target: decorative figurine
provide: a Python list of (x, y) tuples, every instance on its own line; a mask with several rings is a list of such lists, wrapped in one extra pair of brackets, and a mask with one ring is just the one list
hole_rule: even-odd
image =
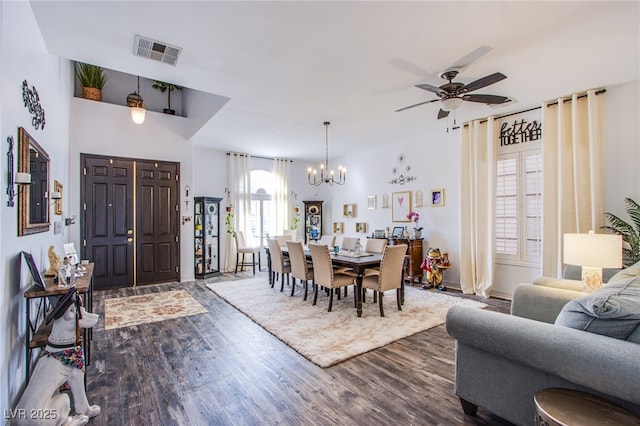
[(429, 248), (428, 252), (421, 265), (420, 268), (427, 271), (427, 284), (423, 285), (423, 289), (426, 289), (437, 286), (439, 290), (443, 291), (447, 288), (441, 285), (443, 278), (442, 270), (440, 270), (442, 257), (439, 248)]
[(55, 249), (54, 245), (50, 245), (48, 252), (49, 263), (50, 263), (49, 267), (45, 273), (45, 277), (57, 277), (59, 269), (61, 265), (61, 260), (60, 256), (55, 253)]

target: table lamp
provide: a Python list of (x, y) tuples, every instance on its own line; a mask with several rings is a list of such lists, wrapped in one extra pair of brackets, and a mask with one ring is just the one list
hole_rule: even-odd
[(564, 246), (563, 255), (565, 264), (577, 265), (582, 267), (582, 280), (585, 292), (591, 292), (602, 286), (602, 268), (622, 268), (622, 239), (621, 235), (608, 234), (596, 234), (591, 231), (587, 234), (564, 234)]

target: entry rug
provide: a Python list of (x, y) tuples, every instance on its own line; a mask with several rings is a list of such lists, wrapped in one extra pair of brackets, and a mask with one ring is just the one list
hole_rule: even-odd
[(184, 290), (176, 290), (149, 294), (115, 298), (105, 300), (105, 330), (137, 325), (199, 314), (209, 312)]
[(303, 301), (299, 282), (294, 296), (290, 297), (290, 286), (280, 293), (278, 282), (272, 289), (264, 278), (210, 283), (207, 287), (265, 329), (319, 367), (328, 367), (355, 356), (386, 345), (400, 339), (444, 323), (447, 310), (452, 306), (459, 304), (480, 308), (486, 307), (485, 303), (405, 286), (405, 302), (401, 311), (397, 311), (395, 291), (386, 292), (384, 298), (385, 317), (380, 317), (377, 303), (373, 304), (372, 292), (368, 292), (361, 317), (357, 317), (353, 299), (353, 287), (349, 287), (349, 296), (338, 301), (335, 295), (332, 312), (327, 312), (328, 298), (323, 291), (319, 292), (317, 305), (313, 307), (311, 291), (307, 301)]

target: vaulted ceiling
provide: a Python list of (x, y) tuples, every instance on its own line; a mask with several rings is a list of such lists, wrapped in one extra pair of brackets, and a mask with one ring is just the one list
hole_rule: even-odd
[[(191, 138), (195, 144), (259, 155), (318, 160), (324, 155), (324, 121), (332, 121), (329, 133), (331, 155), (344, 155), (373, 146), (401, 141), (422, 140), (426, 134), (445, 132), (453, 123), (453, 112), (447, 119), (437, 120), (439, 101), (400, 112), (394, 111), (405, 106), (438, 98), (432, 93), (413, 86), (422, 83), (438, 86), (445, 83), (437, 74), (453, 65), (466, 65), (455, 80), (465, 84), (498, 71), (509, 77), (476, 92), (510, 97), (513, 101), (496, 107), (466, 101), (455, 113), (456, 122), (524, 109), (573, 92), (625, 83), (640, 78), (640, 10), (638, 2), (533, 2), (343, 1), (226, 1), (104, 1), (30, 1), (43, 37), (51, 54), (223, 96), (231, 99)], [(176, 67), (133, 55), (134, 36), (141, 35), (183, 48)]]

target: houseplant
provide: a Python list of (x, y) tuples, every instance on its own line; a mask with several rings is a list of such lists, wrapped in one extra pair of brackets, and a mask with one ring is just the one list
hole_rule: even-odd
[(420, 219), (419, 213), (415, 212), (416, 211), (412, 211), (407, 215), (407, 219), (414, 223), (414, 239), (418, 239), (421, 238), (421, 232), (423, 228), (419, 226), (419, 217)]
[(78, 63), (76, 67), (76, 75), (82, 87), (82, 98), (100, 101), (102, 100), (102, 89), (106, 82), (106, 76), (102, 67), (85, 63)]
[(640, 261), (640, 205), (631, 198), (625, 198), (626, 211), (632, 219), (632, 224), (628, 223), (617, 216), (609, 212), (605, 212), (605, 217), (610, 225), (600, 227), (608, 233), (621, 235), (623, 240), (623, 263), (624, 267), (628, 267)]
[(162, 110), (166, 114), (175, 115), (175, 110), (171, 109), (171, 92), (174, 90), (182, 90), (182, 87), (177, 85), (156, 80), (155, 80), (152, 86), (154, 89), (158, 90), (163, 94), (166, 90), (168, 93), (168, 107)]

